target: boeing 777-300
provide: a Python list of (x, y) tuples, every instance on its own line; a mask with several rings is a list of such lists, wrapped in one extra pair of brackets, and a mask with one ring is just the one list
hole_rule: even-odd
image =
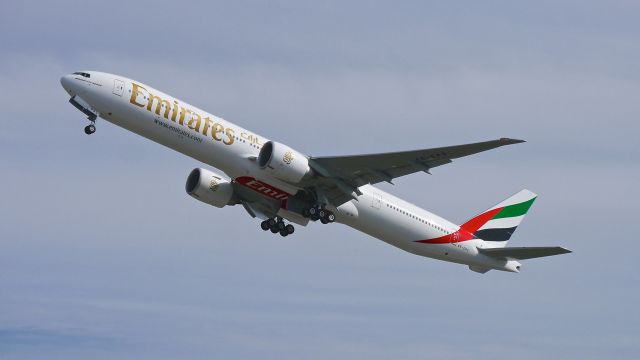
[(260, 229), (285, 237), (294, 233), (294, 225), (307, 226), (311, 221), (323, 224), (341, 223), (413, 254), (465, 265), (475, 272), (484, 273), (492, 269), (519, 273), (521, 267), (520, 260), (569, 253), (564, 247), (506, 247), (507, 243), (535, 200), (537, 194), (523, 190), (463, 223), (458, 225), (375, 187), (380, 182), (392, 183), (393, 179), (419, 172), (429, 173), (432, 168), (451, 163), (455, 159), (523, 141), (507, 138), (461, 145), (398, 152), (344, 156), (318, 157), (307, 156), (281, 143), (270, 140), (135, 80), (116, 75), (93, 71), (81, 71), (61, 77), (61, 84), (70, 97), (69, 102), (88, 117), (89, 123), (85, 128), (86, 135), (96, 132), (95, 122), (98, 117), (200, 161), (223, 172), (225, 176), (204, 168), (195, 168), (186, 178), (186, 192), (195, 199), (218, 208), (241, 205), (251, 217), (261, 219)]

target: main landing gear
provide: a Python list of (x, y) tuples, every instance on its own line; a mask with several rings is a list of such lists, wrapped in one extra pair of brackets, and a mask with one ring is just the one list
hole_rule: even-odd
[(270, 230), (273, 234), (279, 233), (283, 237), (287, 236), (294, 233), (295, 229), (293, 225), (289, 224), (285, 224), (283, 219), (279, 217), (271, 218), (266, 220), (261, 223), (261, 228), (265, 231)]
[[(285, 223), (283, 218), (279, 217), (275, 217), (262, 221), (260, 225), (262, 230), (266, 231), (270, 231), (275, 234), (278, 233), (283, 237), (287, 236), (294, 233), (295, 229), (293, 225)], [(324, 224), (332, 223), (335, 222), (336, 218), (335, 214), (321, 206), (314, 206), (302, 212), (304, 216), (314, 221), (320, 220)]]
[(335, 214), (321, 206), (315, 206), (304, 210), (303, 215), (309, 218), (314, 221), (320, 220), (324, 224), (332, 223), (335, 222), (336, 218)]

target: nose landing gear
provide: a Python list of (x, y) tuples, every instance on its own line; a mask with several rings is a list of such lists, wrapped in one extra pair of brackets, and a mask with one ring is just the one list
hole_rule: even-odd
[(86, 126), (84, 129), (85, 134), (90, 135), (94, 133), (95, 133), (96, 129), (95, 123), (93, 121), (91, 124)]
[(89, 135), (94, 133), (96, 131), (95, 122), (99, 114), (84, 100), (78, 96), (75, 95), (70, 98), (69, 102), (75, 107), (86, 115), (90, 122), (84, 129), (85, 134)]
[(294, 233), (295, 229), (293, 225), (289, 224), (285, 224), (283, 219), (279, 217), (271, 218), (266, 220), (261, 223), (261, 228), (265, 231), (270, 230), (273, 234), (279, 233), (283, 237), (287, 236)]

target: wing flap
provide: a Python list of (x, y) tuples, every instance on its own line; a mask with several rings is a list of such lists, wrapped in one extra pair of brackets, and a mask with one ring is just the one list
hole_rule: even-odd
[(506, 259), (512, 259), (523, 260), (569, 253), (573, 252), (563, 247), (505, 247), (503, 248), (499, 248), (479, 249), (480, 252), (486, 255), (497, 258)]

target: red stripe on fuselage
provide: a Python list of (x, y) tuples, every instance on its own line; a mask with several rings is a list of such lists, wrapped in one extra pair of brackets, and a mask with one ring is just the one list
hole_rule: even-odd
[(431, 239), (419, 240), (414, 242), (422, 243), (435, 244), (443, 244), (460, 242), (469, 240), (474, 239), (473, 234), (469, 232), (462, 228), (454, 233), (449, 234), (439, 237)]
[(474, 233), (504, 208), (496, 208), (479, 215), (471, 219), (463, 224), (458, 231), (437, 238), (414, 241), (419, 243), (438, 244), (454, 243), (471, 240), (475, 238)]

